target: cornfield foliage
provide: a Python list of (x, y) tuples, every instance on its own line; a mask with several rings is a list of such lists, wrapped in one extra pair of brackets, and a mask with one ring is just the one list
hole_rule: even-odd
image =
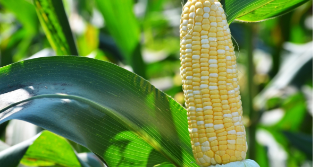
[[(85, 167), (120, 166), (197, 166), (192, 154), (187, 126), (187, 116), (185, 108), (179, 71), (179, 28), (182, 5), (187, 1), (159, 0), (96, 0), (92, 1), (78, 0), (0, 0), (0, 154), (0, 166), (81, 166)], [(255, 160), (261, 167), (274, 166), (312, 166), (313, 156), (313, 120), (312, 103), (313, 77), (312, 14), (313, 2), (309, 0), (221, 0), (230, 26), (237, 55), (245, 124), (249, 148), (247, 158)]]

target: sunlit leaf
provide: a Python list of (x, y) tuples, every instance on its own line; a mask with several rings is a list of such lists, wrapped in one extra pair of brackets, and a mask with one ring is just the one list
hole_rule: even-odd
[(229, 24), (236, 19), (236, 20), (248, 22), (253, 22), (260, 21), (268, 19), (284, 14), (288, 12), (309, 1), (310, 0), (243, 0), (245, 1), (239, 0), (222, 0), (223, 6), (227, 15), (228, 22)]
[(43, 131), (39, 137), (29, 146), (21, 161), (22, 164), (30, 166), (45, 166), (55, 164), (57, 164), (65, 166), (70, 166), (79, 167), (81, 166), (73, 149), (69, 143), (68, 144), (67, 140), (48, 131)]
[(34, 3), (39, 19), (48, 39), (52, 47), (55, 51), (57, 55), (78, 55), (77, 49), (75, 44), (66, 13), (65, 12), (63, 4), (61, 0), (34, 0)]
[(6, 149), (0, 152), (0, 165), (3, 165), (7, 167), (14, 167), (18, 164), (21, 163), (27, 166), (48, 166), (57, 165), (61, 166), (88, 167), (88, 165), (83, 161), (79, 160), (76, 154), (71, 146), (67, 141), (67, 140), (51, 132), (47, 131), (44, 131), (39, 134), (25, 141), (13, 146)]

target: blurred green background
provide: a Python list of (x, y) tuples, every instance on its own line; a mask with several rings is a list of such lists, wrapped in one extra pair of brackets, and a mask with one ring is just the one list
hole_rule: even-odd
[[(313, 2), (309, 1), (291, 12), (276, 18), (256, 23), (232, 22), (230, 26), (237, 55), (241, 90), (244, 112), (244, 121), (247, 133), (249, 149), (247, 158), (256, 160), (261, 167), (268, 166), (278, 167), (287, 166), (301, 166), (305, 167), (312, 166), (313, 156), (313, 112), (312, 108), (313, 100)], [(180, 65), (179, 54), (179, 24), (183, 1), (165, 0), (120, 0), (113, 3), (100, 0), (87, 1), (83, 0), (63, 0), (64, 5), (80, 56), (88, 57), (112, 62), (138, 74), (146, 79), (180, 103), (184, 105), (179, 69)], [(22, 60), (30, 58), (52, 56), (56, 55), (50, 44), (38, 19), (36, 11), (32, 2), (21, 0), (10, 1), (6, 0), (0, 0), (0, 67)], [(12, 122), (0, 125), (1, 139), (9, 145), (13, 145), (29, 138), (42, 129), (20, 122), (10, 121)], [(73, 143), (78, 152), (85, 152), (86, 150)]]

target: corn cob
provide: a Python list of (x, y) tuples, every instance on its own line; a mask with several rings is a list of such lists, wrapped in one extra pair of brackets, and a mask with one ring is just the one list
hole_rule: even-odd
[(186, 103), (190, 136), (193, 153), (198, 165), (202, 166), (206, 166), (218, 164), (226, 164), (232, 162), (244, 160), (246, 156), (247, 146), (245, 129), (242, 120), (242, 115), (243, 111), (238, 82), (238, 74), (234, 49), (231, 39), (230, 31), (222, 5), (216, 0), (188, 0), (183, 8), (180, 25), (180, 54), (181, 66), (180, 70), (182, 78), (183, 88)]

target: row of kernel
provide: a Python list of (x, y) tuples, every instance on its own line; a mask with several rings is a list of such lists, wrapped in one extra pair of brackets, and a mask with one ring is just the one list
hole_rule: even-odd
[(200, 66), (201, 52), (202, 47), (201, 44), (201, 36), (202, 24), (200, 21), (203, 14), (203, 6), (201, 2), (196, 2), (195, 5), (195, 23), (193, 35), (193, 45), (194, 43), (193, 49), (194, 47), (193, 56), (193, 61), (194, 65), (193, 66), (194, 76), (196, 76), (197, 77), (193, 79), (193, 83), (196, 84), (196, 88), (193, 90), (196, 91), (196, 95), (195, 99), (197, 103), (196, 106), (197, 121), (197, 125), (199, 130), (198, 137), (198, 142), (195, 143), (197, 148), (196, 150), (195, 157), (199, 164), (204, 165), (209, 165), (210, 163), (205, 160), (203, 153), (207, 147), (205, 148), (204, 140), (203, 139), (206, 134), (204, 127), (203, 129), (204, 114), (202, 108), (203, 108), (202, 103), (202, 98), (201, 100), (202, 95), (201, 90), (201, 78), (201, 64)]
[(210, 155), (212, 165), (213, 164), (220, 163), (220, 157), (216, 152), (218, 149), (218, 145), (217, 134), (218, 130), (224, 125), (218, 124), (219, 123), (214, 121), (214, 117), (218, 117), (218, 115), (214, 113), (216, 109), (219, 106), (215, 106), (216, 102), (218, 102), (219, 98), (219, 92), (217, 86), (218, 69), (217, 62), (217, 40), (216, 29), (217, 25), (216, 20), (216, 13), (217, 7), (215, 3), (213, 3), (210, 8), (209, 15), (208, 20), (209, 18), (209, 28), (207, 36), (208, 37), (209, 47), (209, 55), (208, 59), (209, 69), (209, 86), (208, 84), (209, 94), (211, 102), (210, 106), (207, 106), (208, 110), (206, 111), (209, 115), (210, 117), (206, 120), (205, 125), (207, 133), (207, 137), (209, 141), (209, 143), (213, 152), (212, 153), (208, 152), (208, 155)]
[[(206, 135), (207, 145), (210, 145), (211, 149), (205, 153), (206, 157), (210, 160), (212, 164), (221, 163), (219, 162), (220, 158), (219, 155), (214, 153), (218, 150), (218, 142), (216, 132), (222, 125), (214, 125), (215, 123), (213, 118), (218, 116), (214, 114), (213, 108), (216, 101), (212, 100), (212, 96), (218, 96), (217, 79), (213, 73), (217, 74), (218, 72), (217, 68), (216, 51), (217, 38), (216, 37), (216, 24), (213, 23), (216, 21), (216, 11), (217, 7), (214, 2), (209, 8), (204, 9), (206, 13), (204, 15), (203, 23), (206, 23), (205, 29), (202, 31), (206, 33), (203, 37), (203, 43), (207, 53), (202, 56), (207, 56), (203, 60), (204, 65), (206, 65), (208, 70), (204, 79), (209, 79), (209, 84), (204, 85), (209, 100), (204, 107), (205, 112), (206, 116), (205, 122), (205, 126), (207, 134)], [(203, 84), (206, 82), (204, 80)], [(220, 99), (215, 99), (218, 100)]]
[(201, 91), (202, 95), (203, 107), (202, 109), (205, 115), (203, 125), (204, 130), (205, 128), (205, 137), (204, 135), (202, 139), (206, 142), (201, 143), (203, 149), (202, 149), (204, 153), (203, 158), (205, 159), (206, 163), (214, 164), (215, 160), (214, 159), (215, 157), (210, 145), (209, 138), (216, 136), (214, 132), (214, 128), (212, 126), (213, 121), (213, 117), (212, 104), (210, 100), (210, 94), (208, 85), (209, 83), (209, 66), (208, 62), (209, 58), (209, 50), (210, 46), (209, 43), (208, 32), (210, 28), (210, 23), (209, 19), (210, 15), (213, 11), (211, 11), (211, 3), (207, 1), (205, 1), (203, 5), (203, 13), (201, 37), (201, 43), (202, 47), (201, 52)]
[[(194, 106), (193, 101), (194, 101), (192, 95), (192, 71), (188, 70), (191, 69), (192, 65), (191, 58), (190, 60), (191, 49), (190, 45), (192, 40), (189, 31), (189, 27), (188, 23), (193, 21), (189, 20), (191, 16), (190, 15), (190, 11), (189, 7), (191, 7), (191, 3), (188, 2), (183, 9), (182, 18), (183, 20), (181, 24), (182, 27), (180, 27), (181, 31), (181, 36), (183, 36), (180, 43), (184, 45), (184, 47), (181, 46), (182, 49), (184, 49), (184, 53), (182, 56), (182, 62), (180, 62), (184, 65), (181, 70), (184, 75), (182, 76), (185, 87), (183, 87), (186, 99), (186, 105), (188, 112), (187, 111), (189, 121), (188, 121), (191, 139), (193, 144), (193, 138), (197, 131), (197, 128), (193, 125), (197, 125), (193, 122), (196, 121), (196, 116), (194, 112), (193, 111)], [(193, 149), (194, 151), (194, 146)]]
[(220, 134), (219, 147), (219, 151), (215, 151), (221, 158), (223, 164), (227, 163), (237, 158), (235, 158), (233, 149), (235, 149), (235, 142), (233, 139), (236, 137), (232, 134), (227, 134), (234, 129), (230, 113), (230, 108), (228, 100), (229, 92), (233, 88), (227, 84), (228, 80), (228, 76), (226, 68), (227, 68), (227, 58), (225, 57), (229, 55), (229, 49), (227, 37), (229, 37), (224, 32), (224, 28), (227, 24), (223, 10), (218, 10), (221, 12), (217, 12), (217, 18), (216, 16), (217, 26), (217, 33), (218, 45), (217, 49), (218, 55), (219, 75), (218, 80), (219, 80), (218, 85), (222, 95), (221, 100), (223, 116), (219, 117), (223, 119), (224, 128)]

